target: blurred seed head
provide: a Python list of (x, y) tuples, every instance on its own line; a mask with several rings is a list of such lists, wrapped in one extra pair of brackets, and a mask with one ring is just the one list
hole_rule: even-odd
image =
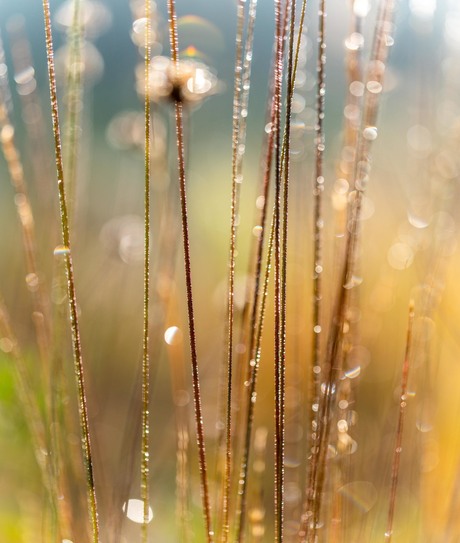
[[(171, 59), (163, 56), (157, 56), (152, 59), (151, 65), (149, 86), (151, 99), (156, 102), (167, 101), (173, 102), (177, 100), (188, 106), (194, 106), (198, 105), (207, 97), (217, 93), (219, 90), (219, 82), (216, 76), (206, 64), (190, 59), (180, 61), (177, 70)], [(144, 94), (144, 65), (139, 65), (137, 72), (137, 86), (139, 94)]]

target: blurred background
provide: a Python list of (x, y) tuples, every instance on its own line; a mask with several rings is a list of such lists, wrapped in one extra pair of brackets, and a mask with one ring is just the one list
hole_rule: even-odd
[[(394, 541), (458, 541), (459, 533), (455, 512), (459, 506), (458, 369), (460, 308), (458, 233), (460, 114), (460, 7), (455, 0), (410, 0), (398, 2), (390, 58), (386, 70), (368, 191), (364, 199), (361, 240), (348, 325), (351, 333), (342, 384), (348, 392), (331, 457), (330, 499), (341, 497), (344, 542), (383, 540), (409, 301), (413, 298), (416, 307), (407, 414)], [(143, 2), (84, 0), (83, 89), (76, 102), (78, 151), (74, 184), (67, 192), (72, 211), (72, 242), (103, 541), (111, 541), (113, 529), (127, 543), (139, 535), (139, 525), (126, 503), (139, 498), (140, 374), (142, 351), (143, 203)], [(180, 56), (191, 75), (184, 86), (186, 155), (193, 280), (205, 429), (214, 499), (219, 484), (214, 476), (220, 405), (220, 365), (224, 358), (230, 216), (232, 108), (236, 13), (236, 0), (177, 2)], [(154, 5), (152, 56), (152, 306), (151, 339), (152, 394), (151, 417), (151, 541), (183, 541), (176, 518), (177, 419), (183, 416), (190, 431), (186, 477), (193, 541), (203, 541), (191, 387), (177, 179), (174, 117), (167, 78), (169, 41), (165, 1)], [(81, 541), (87, 541), (77, 406), (66, 304), (60, 233), (42, 10), (39, 2), (4, 0), (0, 4), (0, 89), (10, 123), (2, 121), (2, 141), (6, 141), (5, 125), (13, 128), (34, 215), (40, 284), (52, 321), (52, 360), (57, 364), (47, 378), (64, 414), (57, 431), (64, 467), (73, 472), (69, 499), (80, 516)], [(23, 403), (16, 389), (14, 347), (19, 346), (40, 406), (47, 404), (34, 328), (33, 296), (39, 280), (28, 272), (17, 211), (22, 201), (12, 185), (4, 150), (0, 159), (0, 287), (4, 323), (6, 310), (14, 335), (0, 329), (0, 540), (6, 542), (49, 541), (50, 509), (26, 423)], [(286, 538), (293, 541), (298, 528), (305, 483), (307, 365), (311, 350), (312, 272), (312, 202), (316, 81), (317, 2), (308, 3), (293, 109), (291, 195), (288, 280), (287, 361)], [(349, 85), (346, 60), (350, 52), (359, 50), (365, 72), (378, 8), (375, 1), (328, 2), (325, 136), (324, 261), (324, 331), (327, 327), (338, 287), (338, 270), (344, 242), (352, 149), (344, 143), (344, 128), (356, 125), (360, 107), (348, 99), (362, 96), (363, 88)], [(274, 27), (273, 3), (260, 0), (256, 21), (239, 224), (236, 293), (237, 323), (241, 318), (247, 285), (250, 249), (258, 235), (261, 166), (268, 126), (267, 109)], [(267, 466), (251, 485), (252, 509), (263, 509), (265, 521), (250, 525), (252, 541), (270, 541), (272, 535), (273, 305), (271, 293), (263, 344), (255, 427), (259, 437), (257, 453)], [(72, 20), (72, 1), (51, 1), (65, 167), (70, 160), (66, 144), (69, 124), (68, 35)], [(362, 22), (361, 33), (349, 34), (356, 17)]]

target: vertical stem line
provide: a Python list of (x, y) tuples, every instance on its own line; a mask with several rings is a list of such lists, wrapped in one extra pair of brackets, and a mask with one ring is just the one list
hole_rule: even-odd
[(237, 26), (235, 60), (232, 129), (232, 178), (231, 201), (231, 229), (229, 255), (228, 294), (227, 307), (227, 380), (226, 421), (226, 440), (225, 463), (222, 509), (222, 532), (221, 539), (222, 543), (227, 543), (229, 534), (229, 504), (231, 481), (232, 455), (232, 389), (233, 359), (234, 313), (235, 268), (237, 237), (237, 218), (239, 207), (239, 199), (242, 176), (241, 168), (242, 164), (242, 153), (239, 147), (242, 142), (240, 132), (242, 122), (241, 115), (242, 102), (243, 58), (243, 37), (245, 14), (245, 0), (238, 0), (237, 15)]
[(150, 58), (151, 50), (150, 45), (151, 9), (150, 0), (145, 0), (145, 17), (146, 21), (144, 49), (145, 53), (144, 64), (144, 85), (145, 101), (144, 105), (145, 125), (144, 167), (144, 276), (143, 331), (142, 389), (142, 427), (141, 450), (141, 497), (143, 504), (142, 542), (147, 543), (148, 537), (149, 509), (149, 469), (150, 465), (149, 440), (150, 421), (149, 416), (150, 389), (149, 338), (149, 312), (150, 290), (150, 182), (151, 178), (150, 163), (150, 148), (151, 144), (150, 121), (150, 88), (149, 84), (150, 68)]
[(281, 366), (283, 362), (281, 354), (281, 304), (281, 224), (282, 184), (281, 180), (282, 174), (281, 147), (281, 103), (283, 68), (283, 39), (281, 15), (281, 5), (280, 0), (275, 0), (276, 57), (275, 68), (275, 89), (274, 93), (275, 115), (275, 192), (274, 219), (275, 295), (275, 351), (274, 355), (275, 409), (274, 469), (275, 489), (274, 501), (275, 515), (275, 543), (281, 543), (283, 539), (284, 480), (283, 465), (283, 447), (282, 400)]
[(411, 300), (409, 307), (409, 315), (406, 342), (405, 354), (402, 369), (401, 388), (399, 412), (392, 466), (391, 483), (389, 506), (387, 520), (387, 525), (385, 535), (385, 543), (391, 543), (392, 537), (394, 516), (398, 483), (400, 462), (401, 456), (405, 414), (407, 405), (407, 395), (409, 371), (413, 329), (414, 315), (414, 304)]
[(43, 0), (43, 6), (46, 42), (51, 108), (59, 197), (62, 239), (65, 262), (72, 337), (74, 362), (77, 385), (82, 446), (86, 475), (88, 504), (92, 531), (93, 543), (99, 543), (99, 529), (96, 494), (94, 479), (92, 455), (87, 406), (86, 390), (84, 376), (77, 305), (70, 240), (69, 220), (66, 199), (59, 120), (53, 47), (49, 0)]
[[(190, 341), (193, 391), (198, 448), (201, 487), (202, 501), (206, 532), (206, 542), (212, 543), (214, 538), (211, 520), (211, 509), (209, 495), (203, 420), (201, 402), (198, 361), (197, 357), (195, 324), (192, 287), (190, 248), (186, 192), (186, 184), (183, 131), (183, 103), (177, 98), (175, 104), (176, 135), (178, 159), (179, 180), (183, 241), (185, 274)], [(172, 59), (177, 73), (179, 61), (178, 54), (177, 20), (175, 0), (168, 0), (169, 25), (170, 29), (170, 45)]]
[[(318, 17), (319, 17), (318, 53), (317, 62), (317, 81), (316, 122), (315, 159), (314, 200), (314, 222), (313, 226), (314, 236), (313, 275), (313, 305), (312, 356), (311, 379), (312, 383), (311, 394), (312, 404), (317, 403), (319, 396), (321, 347), (322, 293), (322, 238), (323, 220), (322, 215), (324, 183), (323, 170), (323, 158), (325, 147), (323, 123), (325, 111), (325, 97), (326, 87), (325, 80), (326, 50), (325, 31), (326, 7), (325, 0), (321, 0)], [(312, 408), (311, 417), (313, 412)]]
[[(322, 495), (326, 474), (326, 460), (331, 424), (331, 412), (334, 406), (335, 390), (338, 384), (341, 368), (340, 349), (344, 322), (349, 301), (350, 290), (353, 286), (352, 277), (359, 237), (362, 203), (371, 167), (371, 146), (374, 136), (375, 125), (377, 118), (380, 93), (370, 92), (369, 86), (383, 89), (384, 68), (387, 58), (395, 0), (382, 0), (378, 11), (371, 56), (368, 67), (360, 133), (356, 145), (353, 179), (356, 190), (356, 197), (349, 210), (349, 228), (339, 287), (328, 338), (324, 369), (325, 374), (324, 379), (325, 384), (324, 397), (320, 403), (316, 430), (317, 436), (312, 453), (311, 472), (308, 491), (307, 510), (302, 520), (301, 539), (307, 531), (307, 543), (313, 543), (316, 537), (322, 506)], [(368, 138), (366, 130), (372, 129), (372, 135)]]

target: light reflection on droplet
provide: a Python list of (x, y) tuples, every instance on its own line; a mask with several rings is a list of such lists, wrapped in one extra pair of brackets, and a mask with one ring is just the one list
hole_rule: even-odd
[[(122, 510), (126, 514), (127, 518), (136, 523), (143, 524), (144, 520), (144, 504), (143, 500), (135, 499), (129, 499), (128, 502), (123, 504)], [(153, 518), (153, 511), (150, 506), (148, 509), (148, 518), (147, 522), (150, 523)]]
[(372, 141), (376, 140), (378, 136), (378, 132), (377, 127), (373, 126), (369, 126), (363, 129), (363, 136), (366, 140), (371, 141)]
[(25, 68), (22, 71), (15, 74), (14, 77), (15, 82), (19, 85), (24, 85), (28, 83), (33, 79), (35, 75), (35, 71), (33, 67), (29, 66)]
[(354, 32), (345, 40), (345, 44), (346, 48), (352, 51), (356, 51), (360, 49), (364, 44), (364, 37), (361, 33), (355, 32)]
[(356, 16), (362, 18), (366, 17), (369, 12), (371, 8), (371, 6), (369, 0), (354, 0), (353, 5), (353, 11)]
[(417, 216), (408, 211), (407, 215), (408, 219), (408, 222), (413, 226), (418, 229), (423, 229), (428, 227), (430, 223), (430, 219), (425, 219), (419, 216)]
[(361, 371), (361, 367), (359, 366), (355, 366), (357, 367), (348, 370), (344, 372), (344, 377), (349, 379), (353, 379), (357, 378), (360, 375)]
[(336, 387), (334, 383), (330, 384), (324, 383), (322, 383), (320, 387), (322, 393), (325, 394), (334, 394), (336, 390)]
[(360, 97), (363, 96), (365, 87), (363, 83), (360, 81), (352, 81), (349, 86), (349, 90), (352, 95), (356, 97)]
[(65, 256), (71, 253), (69, 247), (62, 245), (58, 245), (54, 250), (54, 256)]
[(28, 289), (32, 292), (34, 292), (38, 289), (39, 285), (39, 279), (36, 273), (30, 273), (28, 274), (27, 274), (25, 279)]
[(171, 345), (176, 345), (180, 343), (181, 339), (181, 333), (180, 329), (176, 326), (170, 326), (172, 327), (168, 327), (164, 333), (164, 339), (167, 344), (173, 346)]
[(382, 89), (382, 84), (379, 82), (374, 80), (370, 80), (366, 85), (367, 90), (371, 93), (373, 94), (377, 94), (381, 93)]

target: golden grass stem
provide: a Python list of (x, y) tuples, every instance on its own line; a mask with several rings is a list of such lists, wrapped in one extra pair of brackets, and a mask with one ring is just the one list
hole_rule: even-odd
[[(181, 211), (185, 274), (191, 357), (192, 365), (192, 378), (199, 460), (202, 502), (206, 533), (206, 542), (213, 543), (214, 535), (212, 528), (211, 509), (209, 494), (203, 419), (202, 412), (199, 373), (196, 340), (191, 270), (190, 244), (188, 224), (188, 217), (186, 191), (186, 182), (183, 125), (183, 105), (179, 98), (175, 98), (175, 107), (176, 135)], [(175, 4), (175, 0), (168, 0), (168, 6), (171, 56), (177, 73), (179, 67), (177, 27), (177, 18)]]
[(281, 223), (282, 189), (281, 131), (281, 103), (283, 76), (283, 38), (281, 8), (280, 0), (275, 0), (275, 37), (276, 49), (274, 99), (275, 123), (273, 128), (275, 132), (275, 192), (274, 215), (274, 261), (275, 323), (274, 334), (275, 342), (274, 365), (275, 399), (274, 474), (274, 507), (275, 529), (275, 543), (282, 543), (283, 539), (284, 517), (284, 435), (283, 400), (283, 371), (284, 359), (282, 351), (282, 324), (281, 320), (282, 312), (281, 281)]
[[(274, 222), (272, 218), (265, 269), (266, 270), (261, 293), (259, 294), (262, 271), (263, 249), (265, 233), (269, 191), (274, 143), (275, 129), (269, 131), (267, 142), (262, 189), (263, 204), (258, 225), (262, 228), (257, 239), (254, 278), (254, 285), (249, 334), (249, 354), (246, 383), (247, 394), (242, 422), (242, 455), (240, 464), (239, 485), (237, 500), (236, 531), (238, 543), (242, 541), (244, 534), (246, 514), (247, 483), (250, 447), (256, 399), (256, 386), (261, 354), (261, 342), (264, 322), (274, 238)], [(295, 54), (293, 58), (293, 65), (289, 75), (290, 79), (290, 85), (288, 91), (288, 101), (291, 102), (294, 90), (300, 50), (301, 37), (304, 24), (306, 9), (306, 0), (303, 0), (302, 5)], [(284, 164), (286, 152), (286, 143), (287, 131), (285, 130), (280, 162)], [(275, 100), (272, 100), (270, 115), (271, 126), (275, 127)], [(283, 29), (286, 29), (289, 1), (285, 7)]]
[(141, 499), (143, 503), (143, 518), (141, 539), (143, 543), (147, 543), (148, 539), (149, 507), (149, 485), (150, 449), (149, 443), (150, 433), (150, 420), (149, 415), (150, 393), (149, 331), (150, 276), (150, 184), (151, 180), (150, 157), (151, 142), (150, 113), (150, 61), (151, 49), (150, 45), (151, 23), (151, 7), (150, 0), (145, 0), (145, 17), (146, 21), (144, 51), (145, 81), (144, 122), (145, 126), (144, 155), (144, 291), (143, 312), (142, 375), (142, 425), (141, 448)]
[(383, 87), (384, 68), (387, 57), (390, 41), (388, 37), (394, 9), (395, 0), (382, 0), (377, 17), (372, 51), (367, 74), (361, 126), (356, 147), (354, 174), (355, 197), (350, 209), (349, 228), (343, 265), (340, 282), (328, 338), (324, 369), (324, 393), (320, 403), (316, 431), (317, 435), (312, 457), (307, 500), (307, 509), (302, 518), (301, 541), (305, 541), (305, 533), (308, 543), (313, 543), (316, 537), (319, 524), (322, 505), (322, 496), (326, 473), (327, 450), (331, 428), (331, 414), (334, 407), (335, 392), (342, 367), (340, 354), (341, 338), (347, 310), (350, 290), (353, 286), (353, 273), (359, 236), (362, 202), (370, 171), (371, 147), (376, 137), (376, 125), (380, 95)]
[(414, 317), (414, 304), (411, 300), (409, 307), (409, 313), (406, 342), (405, 353), (402, 367), (401, 388), (398, 419), (392, 465), (390, 495), (385, 536), (385, 543), (391, 543), (393, 532), (393, 526), (400, 465), (405, 416), (407, 404), (408, 381), (409, 375), (411, 353)]
[[(310, 374), (312, 386), (311, 393), (312, 407), (319, 402), (319, 391), (321, 376), (321, 344), (322, 336), (322, 301), (323, 297), (322, 286), (323, 264), (322, 260), (323, 230), (323, 194), (324, 190), (323, 159), (325, 149), (324, 124), (326, 84), (325, 80), (326, 74), (326, 30), (325, 26), (326, 16), (326, 0), (321, 0), (318, 15), (319, 24), (318, 37), (317, 66), (316, 120), (315, 133), (315, 164), (313, 196), (314, 200), (313, 223), (313, 306), (312, 351)], [(310, 428), (313, 434), (312, 426), (314, 411), (310, 409)]]
[[(231, 227), (229, 255), (228, 295), (227, 306), (227, 379), (226, 418), (226, 437), (224, 478), (222, 508), (222, 526), (221, 539), (222, 543), (227, 543), (229, 535), (229, 506), (231, 482), (232, 454), (232, 404), (233, 370), (234, 315), (235, 273), (237, 238), (237, 223), (242, 175), (243, 152), (245, 141), (245, 118), (242, 114), (244, 89), (243, 88), (243, 67), (250, 71), (250, 63), (243, 66), (243, 40), (245, 16), (245, 0), (239, 0), (237, 8), (237, 25), (235, 59), (232, 128), (232, 162), (231, 217)], [(246, 50), (245, 59), (252, 59), (252, 50)], [(248, 83), (250, 74), (244, 74)], [(246, 98), (249, 92), (245, 92)]]
[(99, 543), (99, 528), (97, 502), (93, 466), (86, 393), (80, 336), (80, 331), (70, 240), (69, 219), (66, 198), (58, 108), (53, 46), (49, 0), (43, 0), (43, 10), (44, 16), (50, 97), (58, 186), (62, 240), (67, 279), (67, 289), (69, 305), (75, 371), (77, 384), (82, 446), (86, 475), (88, 506), (92, 530), (93, 543)]
[(37, 249), (34, 218), (26, 184), (22, 162), (15, 143), (14, 130), (10, 120), (4, 100), (2, 95), (0, 103), (0, 138), (2, 150), (6, 161), (12, 185), (15, 192), (15, 204), (21, 227), (26, 267), (26, 280), (33, 304), (33, 320), (41, 364), (42, 381), (45, 387), (48, 381), (50, 347), (49, 332), (50, 328), (49, 317), (49, 312), (47, 307), (43, 281), (38, 271), (37, 258)]

